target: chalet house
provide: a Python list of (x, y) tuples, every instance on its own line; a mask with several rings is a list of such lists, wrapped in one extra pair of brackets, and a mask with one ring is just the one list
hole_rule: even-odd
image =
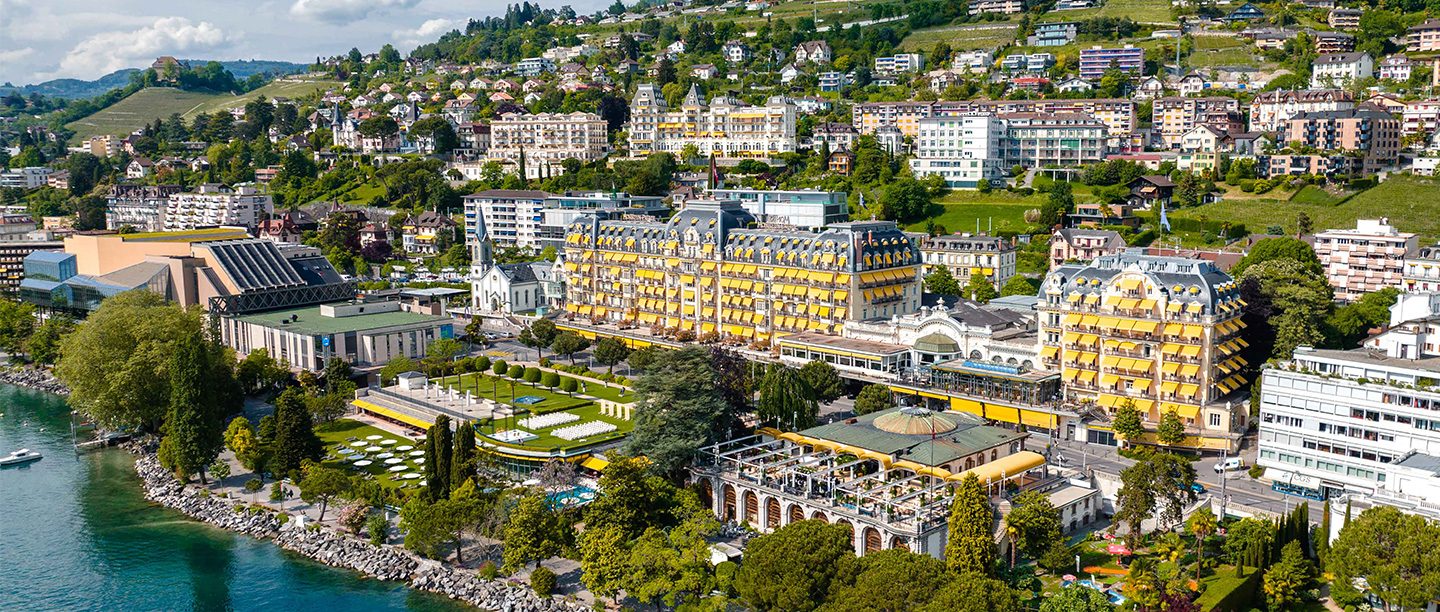
[(1146, 175), (1137, 178), (1130, 182), (1127, 186), (1130, 191), (1128, 202), (1130, 206), (1139, 209), (1151, 209), (1161, 204), (1168, 206), (1172, 201), (1175, 184), (1165, 175)]

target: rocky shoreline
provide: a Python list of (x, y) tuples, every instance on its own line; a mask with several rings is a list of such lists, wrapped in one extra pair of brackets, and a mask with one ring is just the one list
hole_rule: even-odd
[(552, 598), (541, 598), (525, 586), (497, 580), (484, 580), (474, 573), (456, 569), (436, 562), (423, 560), (402, 549), (391, 546), (377, 547), (366, 541), (317, 525), (300, 526), (299, 521), (281, 521), (273, 511), (237, 500), (208, 495), (204, 489), (180, 483), (169, 471), (160, 466), (151, 447), (141, 444), (131, 444), (126, 447), (138, 456), (134, 468), (143, 481), (144, 494), (147, 499), (178, 511), (196, 520), (218, 527), (262, 539), (269, 539), (281, 547), (330, 566), (353, 570), (372, 578), (405, 582), (413, 588), (440, 594), (483, 609), (508, 612), (564, 612), (586, 608)]
[(12, 367), (0, 370), (0, 383), (23, 387), (64, 396), (69, 396), (69, 388), (58, 380), (47, 370), (23, 367)]

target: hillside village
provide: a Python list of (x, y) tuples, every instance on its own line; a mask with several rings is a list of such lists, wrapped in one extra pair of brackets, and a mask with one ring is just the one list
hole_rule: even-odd
[[(287, 473), (297, 488), (342, 473), (363, 521), (397, 507), (405, 535), (376, 526), (372, 540), (463, 565), (466, 543), (503, 542), (503, 570), (550, 596), (557, 567), (577, 567), (557, 597), (580, 606), (768, 609), (1189, 610), (1420, 608), (1440, 600), (1433, 549), (1440, 551), (1439, 362), (1433, 328), (1440, 306), (1440, 11), (1420, 1), (911, 0), (907, 2), (648, 0), (587, 15), (523, 1), (403, 53), (393, 46), (316, 58), (303, 72), (236, 79), (219, 66), (159, 57), (120, 90), (89, 100), (0, 95), (0, 348), (56, 370), (95, 411), (105, 404), (57, 347), (148, 299), (202, 312), (215, 331), (204, 340), (272, 379), (246, 387), (253, 397), (315, 414), (315, 447)], [(463, 456), (453, 469), (378, 455), (357, 437), (372, 433)], [(177, 471), (185, 483), (215, 463), (265, 479), (266, 465), (228, 445)], [(766, 585), (790, 580), (808, 589), (800, 599)], [(840, 572), (788, 567), (803, 556)], [(436, 509), (475, 520), (443, 524)], [(674, 555), (663, 571), (647, 559)]]

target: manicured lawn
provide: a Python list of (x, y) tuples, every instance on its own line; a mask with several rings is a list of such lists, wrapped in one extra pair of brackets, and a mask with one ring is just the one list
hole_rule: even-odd
[[(1226, 603), (1224, 610), (1239, 609), (1248, 609), (1253, 606), (1264, 602), (1248, 601), (1253, 598), (1253, 594), (1249, 596), (1242, 593), (1233, 593), (1240, 589), (1252, 589), (1252, 594), (1258, 578), (1253, 575), (1257, 572), (1253, 568), (1249, 569), (1244, 577), (1236, 577), (1234, 565), (1221, 565), (1216, 568), (1214, 574), (1202, 579), (1205, 589), (1195, 602), (1201, 609), (1206, 611), (1216, 609), (1217, 604)], [(1235, 597), (1247, 601), (1234, 601)]]
[[(506, 405), (516, 406), (524, 410), (543, 414), (593, 404), (590, 400), (571, 396), (521, 381), (515, 381), (512, 394), (511, 381), (507, 378), (472, 373), (458, 376), (446, 377), (439, 382), (447, 387), (459, 389), (461, 392), (470, 391), (479, 397), (485, 397)], [(515, 404), (513, 400), (517, 397), (533, 396), (545, 399), (535, 404)]]
[[(342, 419), (319, 425), (315, 430), (323, 443), (326, 455), (322, 463), (327, 467), (343, 469), (356, 474), (368, 474), (386, 486), (398, 487), (419, 482), (423, 479), (408, 480), (395, 480), (382, 460), (371, 459), (374, 463), (363, 468), (354, 466), (335, 451), (341, 446), (350, 447), (350, 438), (364, 439), (372, 435), (380, 435), (384, 439), (395, 439), (398, 443), (383, 448), (389, 449), (405, 445), (420, 446), (419, 442), (350, 419)], [(422, 466), (418, 464), (404, 452), (391, 451), (407, 460), (403, 463), (411, 468), (401, 474), (421, 471)]]
[(1301, 204), (1332, 206), (1340, 203), (1344, 199), (1343, 195), (1336, 195), (1325, 189), (1312, 185), (1308, 185), (1296, 191), (1290, 199), (1290, 203)]
[(603, 399), (619, 403), (633, 403), (635, 399), (633, 391), (627, 390), (623, 390), (608, 386), (592, 384), (587, 383), (587, 387), (583, 392), (584, 394)]
[[(520, 429), (535, 434), (539, 437), (517, 444), (510, 444), (496, 441), (501, 445), (551, 451), (607, 441), (626, 436), (633, 428), (631, 422), (603, 415), (599, 406), (591, 403), (564, 411), (579, 416), (579, 420), (567, 424), (540, 430), (529, 430), (519, 426), (518, 422), (532, 415), (522, 412), (511, 419), (505, 419), (477, 424), (477, 433), (485, 436), (508, 429)], [(566, 440), (548, 433), (557, 429), (592, 421), (602, 421), (617, 425), (616, 431), (575, 441)]]

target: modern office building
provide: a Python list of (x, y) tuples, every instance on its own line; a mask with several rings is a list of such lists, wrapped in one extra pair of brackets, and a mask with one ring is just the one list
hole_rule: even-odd
[(1314, 238), (1314, 249), (1325, 271), (1328, 282), (1335, 289), (1335, 299), (1342, 301), (1353, 301), (1368, 293), (1388, 287), (1402, 288), (1406, 258), (1418, 252), (1418, 236), (1413, 233), (1401, 232), (1389, 223), (1387, 218), (1375, 219), (1359, 219), (1355, 229), (1334, 229), (1318, 232)]
[(330, 358), (341, 358), (353, 366), (363, 368), (382, 365), (397, 357), (423, 358), (429, 345), (437, 340), (456, 337), (452, 318), (404, 311), (400, 301), (351, 301), (222, 317), (220, 323), (222, 341), (242, 356), (264, 347), (273, 358), (303, 369), (319, 372)]
[(578, 219), (567, 232), (564, 269), (569, 324), (583, 326), (587, 334), (618, 334), (621, 328), (667, 330), (691, 338), (712, 334), (724, 341), (766, 343), (785, 335), (806, 331), (837, 334), (850, 322), (913, 312), (920, 307), (919, 250), (914, 240), (889, 221), (835, 223), (819, 232), (749, 228), (755, 218), (735, 201), (690, 201), (667, 222), (620, 220), (600, 213)]
[(5, 241), (0, 243), (0, 292), (11, 294), (15, 293), (18, 289), (27, 272), (25, 265), (26, 258), (37, 252), (57, 251), (63, 247), (63, 243), (58, 241)]
[(490, 123), (490, 144), (485, 154), (487, 158), (517, 170), (523, 160), (526, 178), (537, 179), (564, 173), (563, 162), (572, 159), (587, 163), (604, 158), (609, 150), (607, 124), (598, 114), (578, 112), (571, 113), (545, 113), (535, 114), (505, 113)]
[(671, 110), (655, 85), (641, 84), (632, 100), (628, 142), (632, 153), (638, 155), (663, 152), (678, 154), (688, 145), (694, 145), (701, 157), (714, 157), (726, 160), (751, 159), (770, 159), (782, 153), (794, 152), (797, 148), (796, 135), (797, 115), (795, 105), (781, 96), (770, 97), (763, 106), (750, 106), (730, 97), (716, 97), (707, 104), (703, 101), (697, 88), (693, 85), (678, 108)]
[(1143, 74), (1144, 66), (1144, 49), (1128, 45), (1117, 48), (1110, 48), (1095, 46), (1080, 50), (1079, 63), (1079, 74), (1080, 78), (1091, 81), (1095, 81), (1099, 79), (1108, 71), (1113, 69), (1133, 75), (1138, 76)]
[[(1147, 429), (1153, 430), (1165, 414), (1175, 412), (1185, 424), (1187, 435), (1179, 447), (1234, 452), (1247, 426), (1248, 404), (1244, 399), (1248, 381), (1238, 372), (1246, 363), (1237, 353), (1248, 344), (1241, 336), (1243, 306), (1237, 282), (1206, 260), (1144, 255), (1143, 251), (1131, 250), (1097, 258), (1089, 264), (1066, 264), (1053, 268), (1042, 284), (1040, 305), (1042, 357), (1047, 367), (1061, 370), (1067, 402), (1095, 407), (1112, 416), (1121, 406), (1132, 405), (1140, 411)], [(1147, 433), (1137, 442), (1154, 443), (1154, 434)]]
[(709, 189), (706, 196), (719, 200), (736, 200), (760, 223), (788, 225), (803, 229), (818, 229), (828, 225), (849, 221), (847, 193), (815, 190), (765, 190), (742, 188), (720, 188)]
[(998, 290), (1016, 273), (1016, 248), (1009, 240), (998, 237), (963, 233), (922, 238), (920, 246), (925, 275), (940, 265), (946, 267), (963, 288), (970, 280), (973, 275), (983, 275)]
[(194, 192), (173, 193), (169, 196), (162, 219), (163, 228), (167, 231), (181, 231), (224, 226), (255, 228), (261, 214), (270, 212), (274, 204), (270, 196), (259, 192), (251, 185), (237, 185), (233, 187), (217, 184), (203, 184)]

